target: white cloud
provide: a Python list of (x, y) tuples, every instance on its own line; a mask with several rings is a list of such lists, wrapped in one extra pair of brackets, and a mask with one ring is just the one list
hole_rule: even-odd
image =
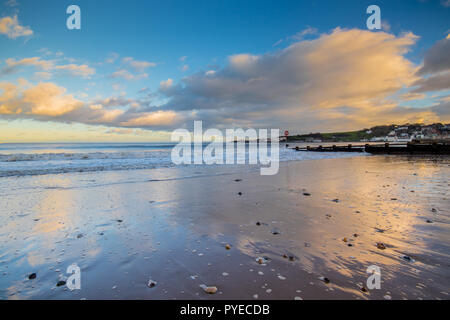
[(134, 58), (130, 57), (126, 57), (122, 59), (124, 63), (128, 64), (130, 66), (137, 72), (143, 72), (150, 67), (155, 67), (156, 65), (157, 64), (153, 62), (141, 61), (135, 60)]
[(125, 69), (120, 69), (112, 74), (111, 77), (114, 78), (121, 78), (127, 80), (138, 80), (143, 79), (148, 77), (148, 73), (134, 74)]
[(11, 7), (15, 7), (19, 5), (20, 4), (16, 1), (18, 0), (9, 0), (5, 2), (5, 5)]

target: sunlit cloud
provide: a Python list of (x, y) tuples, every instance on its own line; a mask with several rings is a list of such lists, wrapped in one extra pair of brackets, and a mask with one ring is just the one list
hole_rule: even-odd
[(8, 16), (1, 18), (0, 19), (0, 34), (5, 34), (8, 38), (13, 39), (20, 37), (30, 36), (33, 35), (33, 30), (31, 30), (31, 28), (20, 25), (18, 19), (17, 15), (13, 15), (15, 16)]
[(39, 57), (33, 57), (29, 58), (26, 58), (19, 60), (12, 58), (6, 59), (4, 63), (7, 65), (0, 69), (0, 76), (11, 74), (18, 72), (20, 68), (30, 66), (47, 72), (43, 75), (43, 79), (48, 78), (51, 71), (63, 71), (71, 75), (87, 78), (95, 74), (95, 70), (87, 65), (78, 65), (74, 64), (60, 65), (56, 65), (54, 60), (46, 60)]
[[(405, 57), (419, 38), (411, 32), (395, 35), (383, 31), (373, 32), (364, 30), (336, 28), (330, 32), (318, 35), (313, 39), (295, 41), (285, 48), (261, 54), (237, 53), (229, 56), (223, 68), (206, 68), (176, 81), (171, 78), (160, 81), (158, 88), (153, 92), (147, 86), (140, 90), (141, 98), (129, 98), (125, 92), (117, 93), (120, 87), (113, 83), (115, 90), (110, 96), (94, 95), (91, 99), (86, 92), (78, 92), (74, 95), (55, 83), (43, 82), (50, 78), (53, 72), (63, 71), (76, 76), (89, 77), (95, 75), (95, 70), (86, 65), (59, 65), (56, 60), (47, 60), (37, 57), (21, 59), (7, 59), (0, 73), (11, 74), (23, 67), (32, 67), (37, 69), (33, 76), (40, 82), (35, 84), (23, 79), (13, 82), (0, 82), (0, 116), (7, 119), (29, 119), (121, 128), (160, 130), (170, 130), (180, 127), (189, 127), (194, 119), (204, 120), (205, 126), (224, 127), (263, 127), (296, 128), (303, 131), (338, 130), (358, 129), (379, 124), (409, 122), (438, 122), (450, 120), (448, 99), (444, 96), (449, 87), (448, 39), (440, 40), (426, 52), (423, 63), (417, 65)], [(154, 66), (152, 63), (123, 57), (119, 63), (119, 69), (111, 74), (110, 78), (130, 80), (145, 80), (148, 76), (145, 70)], [(427, 92), (439, 91), (439, 98), (428, 98)], [(420, 101), (422, 107), (411, 107), (407, 104)], [(114, 61), (118, 59), (119, 55), (113, 55)]]

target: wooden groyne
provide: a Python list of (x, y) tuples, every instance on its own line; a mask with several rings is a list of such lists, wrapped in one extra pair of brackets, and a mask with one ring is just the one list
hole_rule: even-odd
[(365, 152), (373, 154), (429, 154), (450, 155), (450, 143), (446, 141), (444, 142), (422, 143), (413, 142), (403, 143), (396, 143), (390, 144), (390, 143), (370, 145), (371, 144), (359, 145), (348, 144), (347, 146), (338, 146), (334, 145), (330, 146), (322, 146), (322, 145), (311, 147), (312, 146), (291, 148), (297, 151), (322, 152)]
[(444, 143), (440, 143), (437, 142), (433, 143), (408, 143), (401, 145), (391, 145), (387, 143), (383, 145), (365, 145), (365, 151), (369, 153), (376, 154), (429, 154), (450, 155), (450, 144)]
[(322, 146), (320, 145), (316, 147), (312, 147), (308, 146), (303, 148), (299, 147), (292, 148), (297, 151), (325, 152), (364, 152), (365, 146), (363, 145), (357, 145), (355, 146), (351, 144), (350, 144), (346, 146), (338, 146), (334, 145), (330, 146)]

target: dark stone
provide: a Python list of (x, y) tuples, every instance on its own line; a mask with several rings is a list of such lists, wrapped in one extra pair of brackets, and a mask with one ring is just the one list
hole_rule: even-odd
[(360, 290), (363, 292), (367, 292), (367, 289), (365, 287), (361, 287)]
[(323, 282), (327, 284), (331, 282), (330, 281), (328, 278), (324, 277), (322, 280)]
[(377, 244), (377, 248), (382, 250), (386, 249), (386, 247), (383, 243), (379, 242)]
[(294, 256), (289, 256), (289, 261), (294, 261), (295, 260)]
[(433, 221), (431, 220), (426, 220), (427, 223), (433, 223)]
[(242, 194), (242, 192), (238, 192), (238, 195), (241, 196)]
[(338, 203), (339, 201), (339, 199), (334, 199), (331, 201)]
[(124, 221), (119, 219), (117, 220), (116, 221), (120, 223)]
[(242, 181), (242, 179), (236, 179), (233, 181), (238, 182)]
[(311, 196), (311, 194), (306, 192), (304, 192), (303, 195), (306, 196)]
[(403, 258), (404, 259), (408, 261), (412, 261), (412, 258), (406, 255), (404, 255)]
[(350, 243), (347, 245), (350, 247), (354, 246)]
[(66, 285), (66, 281), (62, 280), (61, 280), (57, 282), (56, 286), (58, 286), (58, 287)]
[(256, 222), (256, 225), (259, 226), (262, 224), (260, 222)]
[(29, 279), (31, 280), (36, 278), (37, 276), (37, 274), (35, 273), (33, 273), (29, 275), (28, 278)]
[(83, 234), (78, 234), (77, 237), (78, 239), (83, 237)]

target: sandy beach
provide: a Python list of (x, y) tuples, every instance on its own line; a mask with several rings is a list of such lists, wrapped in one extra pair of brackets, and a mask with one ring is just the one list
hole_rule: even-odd
[[(351, 158), (283, 162), (277, 175), (269, 177), (259, 176), (259, 170), (232, 166), (210, 167), (165, 168), (146, 170), (76, 173), (2, 178), (0, 216), (0, 299), (384, 299), (448, 299), (450, 278), (449, 188), (450, 162), (448, 158), (409, 158), (390, 156), (364, 156)], [(55, 286), (66, 275), (66, 268), (74, 262), (81, 268), (81, 291)], [(368, 276), (366, 270), (372, 264), (381, 269), (381, 289), (362, 291)], [(201, 286), (217, 286), (217, 294), (206, 294)], [(385, 249), (377, 248), (377, 243), (384, 243)], [(149, 279), (157, 285), (148, 288)], [(36, 279), (27, 278), (36, 272)]]

